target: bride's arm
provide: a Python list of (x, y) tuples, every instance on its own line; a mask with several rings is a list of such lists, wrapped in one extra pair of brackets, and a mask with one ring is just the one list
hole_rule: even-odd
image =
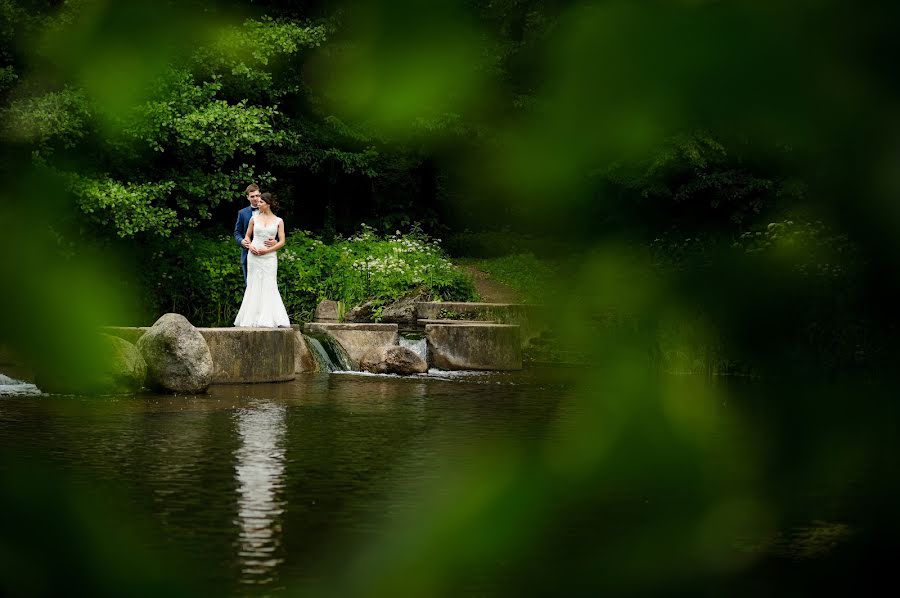
[(255, 220), (251, 217), (246, 234), (244, 240), (248, 249), (251, 253), (258, 254), (258, 250), (253, 247), (251, 242), (253, 237), (253, 233)]
[(284, 224), (283, 220), (279, 220), (278, 227), (278, 242), (272, 246), (260, 251), (262, 253), (267, 253), (276, 251), (285, 245), (285, 237)]

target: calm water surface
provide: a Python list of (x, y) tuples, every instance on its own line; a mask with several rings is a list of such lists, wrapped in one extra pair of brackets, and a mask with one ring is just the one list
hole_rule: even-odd
[[(186, 595), (271, 595), (317, 587), (361, 547), (377, 544), (386, 528), (401, 526), (423, 501), (423, 489), (447, 494), (454, 487), (447, 471), (480, 472), (486, 451), (505, 445), (561, 447), (588, 414), (573, 401), (573, 370), (533, 369), (515, 373), (470, 374), (447, 379), (431, 375), (412, 379), (361, 374), (301, 375), (294, 383), (212, 387), (208, 396), (145, 395), (135, 397), (40, 396), (34, 387), (22, 386), (0, 392), (0, 505), (8, 521), (0, 538), (0, 575), (21, 575), (21, 584), (52, 576), (63, 580), (48, 588), (27, 587), (23, 595), (56, 594), (68, 587), (94, 584), (95, 594), (117, 595), (122, 586), (134, 587), (135, 576), (153, 577), (157, 569), (163, 586), (147, 589), (147, 596), (166, 592), (167, 577), (175, 577), (175, 587), (201, 588)], [(581, 541), (580, 555), (604, 554), (594, 547), (597, 530), (647, 529), (656, 542), (646, 545), (654, 564), (670, 559), (653, 547), (665, 543), (668, 527), (692, 516), (689, 501), (703, 499), (704, 468), (743, 458), (718, 448), (752, 449), (753, 478), (743, 487), (778, 506), (776, 527), (752, 529), (749, 537), (734, 537), (730, 549), (758, 564), (722, 591), (722, 595), (769, 595), (787, 588), (807, 588), (812, 579), (825, 588), (872, 568), (871, 554), (891, 554), (898, 543), (894, 510), (897, 437), (893, 433), (894, 407), (883, 414), (846, 408), (843, 401), (760, 400), (765, 396), (751, 389), (739, 402), (708, 401), (718, 428), (708, 439), (711, 448), (687, 460), (666, 460), (666, 451), (643, 452), (643, 445), (659, 437), (691, 454), (690, 424), (707, 420), (697, 411), (696, 381), (679, 378), (666, 387), (681, 398), (667, 404), (677, 435), (670, 424), (637, 415), (629, 421), (639, 425), (604, 473), (613, 484), (584, 478), (581, 486), (558, 496), (580, 497), (586, 503), (554, 511), (553, 477), (524, 488), (520, 504), (527, 507), (529, 488), (538, 488), (546, 500), (537, 512), (560, 524), (535, 548), (536, 578), (519, 569), (520, 586), (476, 586), (468, 595), (554, 593), (552, 580), (541, 591), (528, 584), (541, 578), (540, 567), (548, 561), (576, 583), (581, 574), (615, 581), (598, 563), (566, 560), (567, 545)], [(591, 433), (579, 452), (596, 455), (604, 440)], [(601, 403), (615, 433), (618, 400)], [(28, 566), (43, 562), (43, 571), (16, 565), (15, 554)], [(671, 489), (690, 488), (693, 494), (672, 498)], [(628, 548), (628, 535), (605, 545)], [(744, 426), (725, 425), (739, 413)], [(667, 493), (651, 494), (657, 480)], [(630, 583), (642, 577), (633, 575), (621, 578)]]
[(303, 375), (293, 382), (280, 384), (213, 386), (208, 396), (173, 397), (149, 394), (137, 397), (0, 396), (0, 447), (48, 464), (50, 475), (64, 475), (69, 488), (80, 488), (89, 502), (100, 501), (127, 512), (127, 519), (141, 521), (146, 532), (138, 541), (174, 559), (205, 586), (230, 593), (275, 591), (303, 580), (324, 561), (378, 533), (378, 528), (415, 504), (419, 486), (437, 481), (446, 466), (465, 467), (473, 449), (485, 441), (535, 439), (545, 434), (566, 392), (567, 372), (538, 370), (509, 374), (476, 374), (445, 380), (432, 377), (411, 379), (350, 374)]

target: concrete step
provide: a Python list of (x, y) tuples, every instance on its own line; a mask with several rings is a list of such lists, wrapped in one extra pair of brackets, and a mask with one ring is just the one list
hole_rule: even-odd
[(550, 320), (550, 311), (546, 306), (530, 304), (470, 302), (418, 302), (416, 306), (416, 315), (419, 320), (438, 320), (442, 322), (459, 321), (460, 318), (482, 322), (489, 321), (501, 324), (517, 325), (521, 327), (520, 338), (521, 348), (525, 348), (530, 340), (540, 335), (542, 331), (548, 329)]
[(426, 324), (425, 331), (430, 362), (434, 368), (446, 370), (517, 370), (522, 368), (521, 330), (519, 325), (491, 324), (479, 322), (471, 324), (445, 323), (435, 324)]

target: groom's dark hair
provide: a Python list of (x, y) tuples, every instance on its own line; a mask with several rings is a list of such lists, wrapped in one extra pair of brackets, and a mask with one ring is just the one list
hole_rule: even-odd
[(246, 188), (245, 193), (245, 195), (248, 195), (253, 192), (259, 191), (260, 189), (258, 185), (254, 183), (255, 184), (251, 184)]

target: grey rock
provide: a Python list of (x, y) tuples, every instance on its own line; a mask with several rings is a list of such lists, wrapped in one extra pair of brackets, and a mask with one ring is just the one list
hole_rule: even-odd
[(205, 393), (212, 381), (213, 365), (211, 353), (206, 341), (197, 329), (193, 327), (185, 317), (179, 314), (170, 313), (162, 316), (154, 324), (140, 339), (137, 346), (147, 365), (148, 371), (147, 382), (149, 386), (163, 391), (192, 394)]
[(418, 318), (417, 311), (417, 304), (428, 298), (428, 293), (421, 292), (400, 299), (384, 308), (381, 315), (381, 321), (385, 323), (394, 323), (412, 328), (416, 327)]
[(371, 301), (367, 301), (357, 306), (356, 306), (347, 312), (344, 317), (344, 322), (355, 323), (368, 323), (373, 321), (374, 311), (374, 303)]
[(361, 369), (373, 373), (386, 373), (402, 375), (408, 375), (427, 372), (427, 364), (421, 357), (411, 350), (405, 347), (394, 345), (389, 345), (374, 348), (367, 352), (360, 361)]
[(315, 311), (314, 318), (316, 322), (338, 322), (340, 318), (340, 306), (338, 302), (330, 300), (323, 300), (318, 305)]

